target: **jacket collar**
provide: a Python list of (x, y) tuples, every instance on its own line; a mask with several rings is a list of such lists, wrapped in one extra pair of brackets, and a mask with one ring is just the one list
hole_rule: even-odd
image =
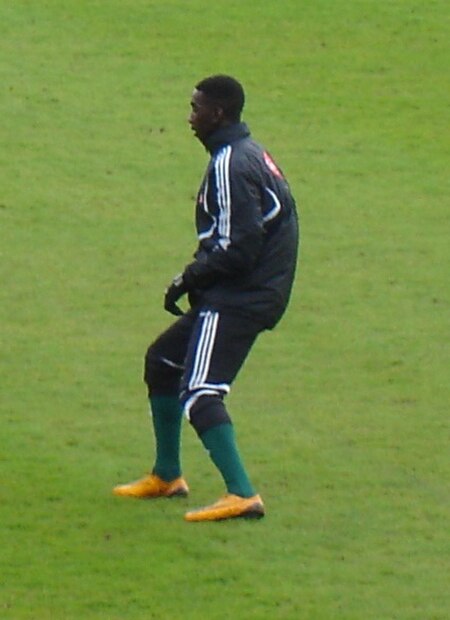
[(241, 139), (250, 136), (250, 132), (248, 127), (245, 123), (241, 122), (221, 127), (213, 133), (205, 140), (204, 144), (207, 150), (212, 154), (213, 154), (222, 147)]

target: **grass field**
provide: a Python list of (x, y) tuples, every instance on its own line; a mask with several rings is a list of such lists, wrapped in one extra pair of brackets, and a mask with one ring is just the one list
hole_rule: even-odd
[[(229, 620), (446, 620), (449, 616), (449, 378), (448, 43), (450, 33), (447, 3), (442, 0), (376, 2), (372, 0), (246, 0), (212, 3), (202, 0), (65, 0), (0, 0), (1, 69), (0, 300), (0, 440), (0, 617), (10, 620)], [(162, 290), (194, 251), (193, 201), (207, 158), (186, 125), (192, 86), (203, 76), (220, 71), (235, 74), (247, 86), (247, 120), (256, 138), (268, 146), (287, 174), (300, 207), (303, 237), (300, 267), (289, 313), (277, 330), (261, 338), (228, 399), (248, 468), (267, 505), (267, 518), (257, 523), (185, 524), (183, 512), (217, 498), (223, 488), (191, 428), (183, 428), (184, 468), (192, 490), (189, 500), (150, 503), (120, 501), (111, 496), (112, 485), (140, 476), (151, 466), (153, 450), (141, 369), (146, 346), (171, 320), (162, 309)]]

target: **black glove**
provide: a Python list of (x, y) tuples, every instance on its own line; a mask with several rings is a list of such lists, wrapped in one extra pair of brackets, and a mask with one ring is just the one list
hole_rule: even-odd
[(180, 274), (175, 277), (170, 285), (165, 292), (164, 302), (164, 306), (165, 310), (172, 314), (176, 316), (180, 316), (184, 314), (180, 307), (176, 303), (188, 290), (183, 278), (183, 274)]

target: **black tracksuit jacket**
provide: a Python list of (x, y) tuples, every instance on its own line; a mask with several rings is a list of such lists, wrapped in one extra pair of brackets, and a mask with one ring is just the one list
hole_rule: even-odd
[(264, 328), (272, 328), (279, 321), (288, 303), (295, 274), (299, 236), (296, 206), (285, 178), (269, 154), (251, 138), (249, 130), (244, 123), (237, 123), (220, 129), (211, 135), (205, 145), (211, 156), (197, 199), (196, 210), (196, 225), (199, 243), (194, 262), (187, 266), (183, 274), (184, 281), (190, 293), (191, 302), (220, 310), (224, 309), (251, 317)]

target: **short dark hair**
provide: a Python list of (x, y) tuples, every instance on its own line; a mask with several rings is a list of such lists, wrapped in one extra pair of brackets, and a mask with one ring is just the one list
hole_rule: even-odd
[(244, 90), (239, 81), (232, 77), (227, 75), (213, 75), (202, 80), (197, 84), (195, 88), (203, 93), (214, 103), (218, 105), (222, 108), (227, 119), (235, 122), (239, 122), (245, 101), (245, 95)]

